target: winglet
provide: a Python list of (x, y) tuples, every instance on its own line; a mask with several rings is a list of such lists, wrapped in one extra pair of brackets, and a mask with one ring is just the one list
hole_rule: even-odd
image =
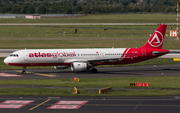
[(162, 49), (163, 41), (164, 43), (164, 38), (166, 30), (167, 25), (165, 24), (161, 24), (156, 30), (153, 34), (149, 39), (147, 42), (142, 48), (151, 48), (158, 49)]

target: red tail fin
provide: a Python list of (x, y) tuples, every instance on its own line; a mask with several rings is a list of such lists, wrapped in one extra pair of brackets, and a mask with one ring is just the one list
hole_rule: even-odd
[(164, 41), (165, 31), (166, 33), (166, 26), (168, 25), (163, 24), (161, 25), (160, 25), (149, 39), (145, 45), (144, 44), (143, 48), (150, 48), (161, 49)]

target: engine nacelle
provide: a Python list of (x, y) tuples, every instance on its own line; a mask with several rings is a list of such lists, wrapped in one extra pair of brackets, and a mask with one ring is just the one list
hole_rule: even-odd
[(64, 69), (69, 68), (69, 66), (54, 66), (55, 69)]
[(87, 67), (87, 63), (83, 62), (73, 62), (71, 65), (71, 70), (75, 72), (84, 71), (86, 70), (88, 66)]

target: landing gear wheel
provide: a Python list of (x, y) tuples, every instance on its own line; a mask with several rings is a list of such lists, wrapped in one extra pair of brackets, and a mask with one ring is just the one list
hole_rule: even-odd
[(25, 69), (24, 71), (23, 69), (22, 73), (26, 73)]
[(96, 68), (92, 68), (91, 71), (91, 73), (97, 73), (97, 69)]
[(23, 70), (22, 73), (26, 73), (26, 66), (23, 66)]

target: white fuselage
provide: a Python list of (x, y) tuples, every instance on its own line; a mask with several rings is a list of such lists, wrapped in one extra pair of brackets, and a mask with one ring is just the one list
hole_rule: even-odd
[[(55, 65), (59, 63), (70, 63), (80, 61), (91, 61), (95, 62), (114, 59), (120, 59), (126, 49), (127, 48), (112, 48), (106, 49), (108, 48), (105, 48), (101, 49), (33, 49), (21, 50), (13, 52), (10, 56), (5, 59), (4, 62), (10, 64), (29, 64), (32, 66), (36, 66), (37, 63), (41, 64), (41, 63), (49, 65), (47, 64), (50, 64)], [(128, 53), (128, 50), (127, 51)]]

